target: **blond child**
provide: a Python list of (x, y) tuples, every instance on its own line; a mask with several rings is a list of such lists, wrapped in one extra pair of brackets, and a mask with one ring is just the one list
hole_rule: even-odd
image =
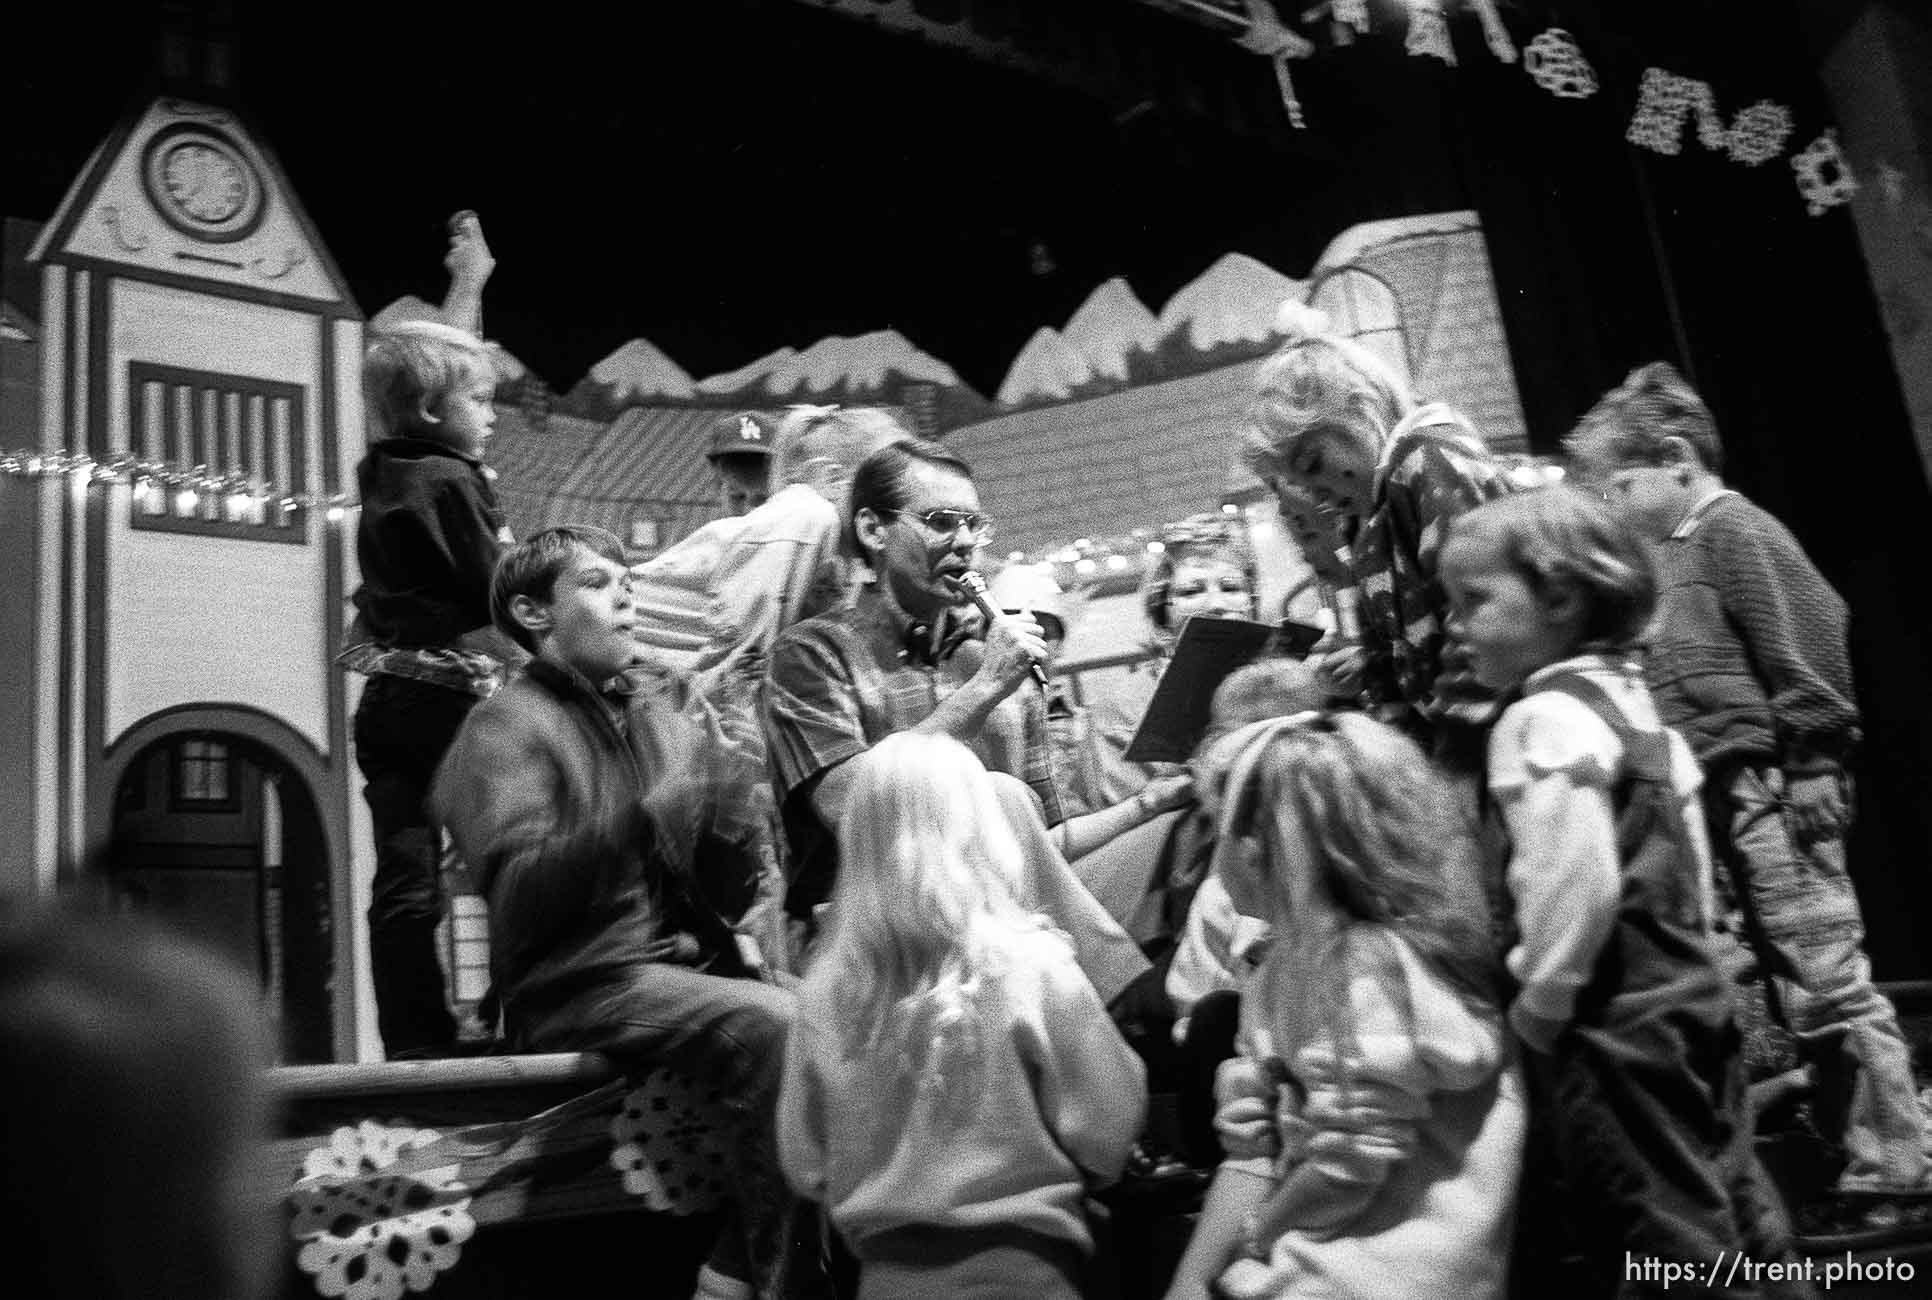
[(1257, 371), (1244, 454), (1253, 472), (1276, 493), (1284, 527), (1333, 594), (1342, 616), (1343, 644), (1324, 656), (1321, 664), (1332, 699), (1352, 702), (1403, 728), (1459, 773), (1478, 767), (1480, 728), (1494, 717), (1494, 700), (1471, 679), (1443, 628), (1444, 600), (1436, 568), (1444, 531), (1453, 517), (1515, 488), (1509, 468), (1489, 453), (1476, 429), (1441, 403), (1418, 405), (1404, 380), (1368, 348), (1329, 332), (1320, 311), (1284, 309), (1282, 324), (1291, 336)]
[(788, 1048), (779, 1111), (779, 1150), (784, 1169), (798, 1193), (822, 1202), (860, 1263), (859, 1295), (1076, 1297), (1093, 1241), (1083, 1205), (1086, 1189), (1118, 1177), (1141, 1125), (1147, 1099), (1141, 1063), (1120, 1037), (1064, 937), (1021, 906), (1022, 856), (984, 767), (963, 745), (946, 737), (906, 732), (887, 737), (858, 758), (840, 828), (842, 866), (829, 908), (830, 928), (803, 983)]
[[(357, 612), (339, 663), (367, 677), (354, 718), (354, 744), (375, 834), (376, 868), (368, 917), (372, 974), (380, 1035), (390, 1057), (441, 1054), (458, 1036), (434, 942), (441, 915), (440, 843), (425, 804), (437, 765), (473, 704), (494, 690), (516, 649), (492, 630), (489, 603), (490, 576), (509, 535), (483, 456), (495, 422), (495, 368), (485, 345), (473, 332), (446, 321), (410, 321), (372, 334), (361, 377), (373, 440), (355, 473), (360, 500), (356, 547), (361, 583), (352, 598)], [(453, 281), (445, 315), (472, 327), (478, 320), (482, 285), (494, 263), (472, 213), (453, 220), (449, 264)]]
[[(1505, 960), (1518, 987), (1508, 1016), (1528, 1055), (1551, 1160), (1558, 1171), (1578, 1276), (1566, 1280), (1565, 1294), (1627, 1294), (1629, 1262), (1709, 1260), (1729, 1254), (1767, 1263), (1790, 1260), (1789, 1227), (1752, 1148), (1753, 1129), (1731, 999), (1711, 942), (1711, 860), (1697, 808), (1698, 768), (1684, 740), (1662, 725), (1631, 649), (1656, 600), (1649, 552), (1598, 500), (1572, 488), (1553, 487), (1488, 504), (1456, 521), (1442, 554), (1453, 632), (1467, 647), (1477, 679), (1494, 691), (1521, 694), (1501, 715), (1488, 745), (1488, 787), (1512, 841), (1505, 876), (1518, 933)], [(1701, 1295), (1804, 1294), (1763, 1278), (1695, 1279)]]
[(1499, 1007), (1473, 855), (1447, 784), (1398, 731), (1359, 714), (1309, 713), (1251, 724), (1219, 742), (1213, 761), (1222, 771), (1215, 867), (1237, 910), (1271, 925), (1275, 942), (1242, 996), (1240, 1057), (1223, 1069), (1222, 1133), (1229, 1145), (1169, 1297), (1479, 1297), (1500, 1295), (1506, 1266), (1525, 1107)]
[[(1236, 991), (1259, 962), (1269, 934), (1266, 922), (1237, 912), (1223, 880), (1205, 870), (1205, 861), (1198, 870), (1182, 865), (1175, 873), (1198, 885), (1184, 905), (1177, 944), (1164, 984), (1176, 1016), (1174, 1031), (1177, 1041), (1186, 1037), (1189, 1017), (1195, 1005), (1214, 993)], [(1322, 699), (1315, 672), (1303, 662), (1282, 658), (1250, 664), (1230, 674), (1214, 692), (1209, 730), (1195, 753), (1195, 785), (1203, 799), (1195, 817), (1208, 822), (1198, 840), (1203, 858), (1213, 850), (1213, 823), (1220, 795), (1213, 785), (1227, 775), (1211, 759), (1221, 738), (1253, 723), (1318, 709)]]

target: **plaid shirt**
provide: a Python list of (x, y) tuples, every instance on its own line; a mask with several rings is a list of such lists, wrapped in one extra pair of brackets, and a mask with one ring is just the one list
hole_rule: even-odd
[(1447, 640), (1444, 629), (1445, 596), (1438, 574), (1439, 554), (1449, 526), (1457, 516), (1516, 489), (1508, 465), (1493, 456), (1474, 429), (1447, 407), (1432, 403), (1419, 409), (1395, 428), (1377, 474), (1375, 505), (1345, 557), (1355, 595), (1360, 640), (1370, 655), (1368, 705), (1385, 720), (1411, 726), (1418, 720), (1430, 727), (1445, 721), (1483, 725), (1495, 719), (1496, 698), (1473, 678), (1466, 651)]
[[(802, 914), (827, 895), (837, 867), (834, 832), (817, 818), (809, 790), (823, 773), (894, 733), (914, 728), (971, 677), (982, 663), (984, 648), (973, 623), (948, 616), (935, 653), (929, 629), (913, 622), (875, 586), (867, 585), (851, 605), (793, 626), (780, 637), (772, 651), (763, 708), (769, 762), (792, 854), (790, 910)], [(1001, 701), (968, 745), (990, 769), (1019, 777), (1039, 796), (1048, 826), (1064, 819), (1054, 778), (1045, 703), (1040, 692), (1027, 684)]]

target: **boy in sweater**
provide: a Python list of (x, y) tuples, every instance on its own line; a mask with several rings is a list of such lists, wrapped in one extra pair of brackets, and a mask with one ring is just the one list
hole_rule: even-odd
[(1841, 1193), (1886, 1196), (1932, 1196), (1932, 1170), (1923, 1143), (1910, 1057), (1891, 1002), (1874, 986), (1864, 948), (1862, 915), (1845, 863), (1844, 835), (1852, 812), (1847, 764), (1860, 735), (1848, 657), (1846, 607), (1782, 523), (1721, 482), (1722, 448), (1710, 412), (1694, 389), (1666, 362), (1636, 369), (1590, 411), (1565, 443), (1583, 478), (1659, 546), (1661, 589), (1646, 672), (1662, 718), (1686, 736), (1705, 771), (1704, 799), (1713, 843), (1769, 989), (1772, 1007), (1802, 1044), (1822, 1082), (1837, 1084), (1822, 1117), (1846, 1148)]

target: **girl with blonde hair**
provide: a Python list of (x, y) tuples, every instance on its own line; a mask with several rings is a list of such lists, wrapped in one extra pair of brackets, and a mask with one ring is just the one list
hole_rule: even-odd
[(1504, 1290), (1526, 1108), (1496, 994), (1494, 962), (1473, 851), (1447, 784), (1400, 732), (1359, 714), (1308, 713), (1250, 724), (1216, 743), (1208, 761), (1219, 823), (1213, 869), (1240, 913), (1266, 921), (1273, 933), (1266, 957), (1243, 991), (1237, 1061), (1223, 1067), (1218, 1124), (1227, 1150), (1169, 1297), (1482, 1298)]
[(1086, 1189), (1118, 1177), (1141, 1125), (1146, 1102), (1143, 1066), (1121, 1038), (1062, 935), (1020, 905), (1022, 858), (986, 770), (968, 749), (947, 737), (905, 731), (859, 755), (840, 829), (841, 867), (830, 905), (828, 931), (800, 988), (779, 1110), (779, 1152), (797, 1192), (820, 1202), (860, 1262), (860, 1297), (986, 1295), (1075, 1298), (1093, 1242), (1083, 1203)]
[(1444, 603), (1436, 568), (1444, 530), (1454, 517), (1514, 488), (1512, 477), (1465, 418), (1441, 403), (1417, 405), (1406, 382), (1369, 349), (1330, 332), (1323, 313), (1291, 302), (1277, 323), (1289, 338), (1257, 371), (1243, 451), (1250, 469), (1277, 494), (1283, 526), (1335, 597), (1344, 643), (1322, 659), (1331, 699), (1353, 702), (1401, 727), (1465, 775), (1477, 767), (1479, 729), (1493, 714), (1493, 699), (1472, 682), (1442, 627)]

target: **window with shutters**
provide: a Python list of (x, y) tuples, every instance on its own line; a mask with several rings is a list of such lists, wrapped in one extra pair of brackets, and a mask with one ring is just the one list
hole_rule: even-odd
[(129, 369), (129, 450), (143, 465), (161, 467), (157, 475), (136, 479), (131, 522), (137, 528), (306, 544), (307, 528), (304, 390), (299, 385), (135, 361)]

